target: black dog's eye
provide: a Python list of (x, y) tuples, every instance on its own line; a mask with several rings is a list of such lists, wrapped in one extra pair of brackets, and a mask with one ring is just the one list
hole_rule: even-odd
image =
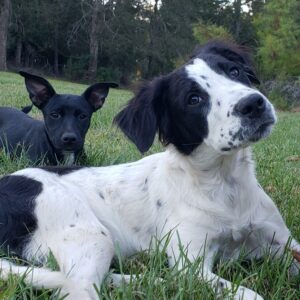
[(199, 104), (202, 100), (202, 98), (198, 95), (191, 95), (188, 100), (188, 104), (191, 105), (195, 105)]
[(60, 114), (56, 113), (57, 112), (52, 112), (50, 115), (52, 119), (56, 119), (60, 118)]
[(81, 120), (83, 120), (87, 118), (87, 115), (83, 113), (81, 114), (77, 117)]
[(235, 67), (234, 67), (230, 69), (229, 73), (230, 77), (234, 78), (238, 77), (240, 73), (238, 69)]

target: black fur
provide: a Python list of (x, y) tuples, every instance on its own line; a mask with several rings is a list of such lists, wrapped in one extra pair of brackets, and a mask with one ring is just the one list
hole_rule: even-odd
[[(114, 121), (135, 144), (142, 153), (148, 150), (154, 141), (155, 134), (158, 130), (160, 141), (165, 145), (172, 144), (176, 146), (178, 150), (185, 154), (191, 153), (203, 140), (208, 133), (208, 126), (206, 118), (210, 108), (209, 96), (201, 87), (192, 80), (188, 78), (184, 69), (182, 68), (166, 76), (158, 78), (142, 87), (138, 94), (128, 104), (126, 108), (117, 115)], [(188, 98), (193, 95), (198, 95), (204, 100), (198, 105), (193, 107), (188, 104)]]
[(35, 199), (42, 191), (42, 184), (38, 181), (23, 176), (15, 175), (9, 175), (11, 176), (6, 176), (0, 179), (0, 241), (1, 249), (15, 254), (21, 257), (24, 246), (30, 237), (30, 234), (37, 228), (37, 222), (34, 215)]
[(241, 72), (237, 78), (231, 78), (231, 79), (239, 81), (246, 85), (255, 84), (261, 84), (255, 73), (253, 67), (248, 50), (244, 47), (231, 43), (219, 40), (214, 40), (209, 42), (202, 47), (196, 47), (192, 56), (192, 58), (198, 57), (206, 61), (210, 67), (216, 71), (216, 72), (224, 74), (230, 77), (230, 69), (237, 68)]
[(47, 166), (39, 168), (49, 172), (55, 173), (60, 176), (66, 175), (79, 170), (85, 167), (82, 166)]

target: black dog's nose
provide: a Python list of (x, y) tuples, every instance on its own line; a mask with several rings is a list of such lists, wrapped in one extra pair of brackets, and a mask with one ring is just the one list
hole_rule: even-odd
[(66, 133), (62, 135), (62, 140), (64, 143), (71, 144), (76, 142), (77, 140), (76, 135), (72, 133)]
[(256, 118), (260, 117), (265, 110), (266, 108), (266, 103), (262, 96), (258, 94), (253, 94), (251, 95), (241, 99), (235, 106), (234, 108), (234, 112), (241, 117)]

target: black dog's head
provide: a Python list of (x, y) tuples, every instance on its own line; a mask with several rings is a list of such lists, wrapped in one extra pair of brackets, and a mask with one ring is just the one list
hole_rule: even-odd
[(68, 94), (57, 94), (49, 82), (44, 78), (24, 72), (19, 72), (25, 79), (25, 84), (32, 103), (42, 111), (44, 118), (45, 126), (50, 140), (54, 148), (59, 152), (79, 152), (83, 147), (85, 136), (90, 125), (90, 120), (93, 113), (102, 107), (108, 94), (110, 87), (117, 87), (117, 83), (97, 83), (87, 88), (81, 96)]
[(265, 136), (270, 132), (271, 125), (276, 121), (273, 107), (266, 97), (250, 85), (259, 82), (252, 68), (247, 54), (242, 48), (219, 41), (213, 41), (198, 49), (190, 61), (182, 67), (167, 75), (157, 78), (141, 87), (138, 93), (116, 117), (115, 121), (123, 131), (136, 145), (141, 152), (147, 151), (153, 142), (156, 132), (158, 132), (160, 140), (164, 145), (173, 144), (181, 153), (189, 154), (202, 143), (204, 143), (219, 153), (227, 153), (239, 147), (244, 146)]

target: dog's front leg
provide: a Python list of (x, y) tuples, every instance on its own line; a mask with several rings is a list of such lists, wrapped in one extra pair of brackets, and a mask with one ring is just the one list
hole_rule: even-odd
[(99, 289), (102, 282), (104, 280), (114, 253), (114, 246), (108, 230), (101, 224), (90, 223), (82, 224), (79, 223), (61, 231), (62, 232), (51, 234), (55, 239), (49, 239), (48, 244), (57, 262), (62, 273), (66, 274), (66, 279), (59, 296), (65, 296), (67, 300), (95, 300), (99, 299), (95, 286)]
[[(208, 283), (214, 290), (217, 297), (222, 299), (247, 300), (264, 300), (261, 296), (254, 291), (242, 286), (234, 286), (234, 284), (212, 272), (213, 262), (214, 264), (214, 258), (216, 254), (212, 247), (210, 247), (209, 242), (205, 236), (200, 244), (199, 235), (194, 239), (186, 240), (186, 241), (181, 238), (179, 232), (172, 237), (167, 249), (167, 253), (169, 258), (169, 263), (170, 267), (176, 266), (185, 272), (187, 264), (186, 259), (192, 263), (201, 256), (203, 259), (198, 275), (200, 279)], [(192, 241), (198, 241), (196, 243)]]
[(257, 207), (253, 214), (251, 222), (254, 229), (254, 236), (256, 237), (253, 241), (252, 247), (255, 248), (260, 247), (260, 254), (263, 254), (266, 249), (269, 249), (276, 257), (280, 257), (284, 252), (287, 247), (290, 250), (294, 260), (291, 270), (292, 273), (298, 273), (300, 265), (300, 245), (298, 241), (293, 238), (282, 217), (278, 209), (272, 200), (263, 190), (259, 185), (254, 194), (258, 197), (259, 202)]

